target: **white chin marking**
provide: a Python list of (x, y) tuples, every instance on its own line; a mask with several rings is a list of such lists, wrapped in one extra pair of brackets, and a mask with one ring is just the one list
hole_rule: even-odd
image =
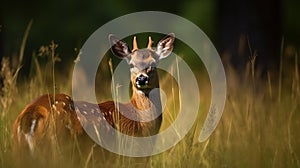
[(140, 90), (138, 90), (137, 93), (140, 94), (144, 94), (144, 92)]

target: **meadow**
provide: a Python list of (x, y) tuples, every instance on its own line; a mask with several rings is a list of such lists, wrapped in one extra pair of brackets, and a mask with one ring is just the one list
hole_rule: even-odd
[[(247, 66), (241, 71), (237, 72), (229, 62), (223, 62), (225, 68), (227, 81), (227, 99), (223, 115), (218, 126), (209, 139), (202, 143), (198, 143), (198, 137), (208, 110), (210, 101), (210, 84), (206, 71), (201, 68), (195, 68), (195, 73), (201, 74), (198, 80), (201, 97), (199, 115), (196, 123), (186, 136), (174, 147), (162, 153), (151, 157), (151, 167), (249, 167), (300, 167), (300, 135), (299, 131), (300, 125), (300, 87), (299, 60), (297, 50), (283, 44), (280, 63), (277, 71), (268, 71), (265, 75), (261, 75), (261, 70), (255, 65), (255, 60), (259, 58), (255, 54), (251, 55)], [(35, 162), (28, 162), (24, 164), (17, 164), (13, 149), (12, 125), (17, 116), (26, 105), (34, 98), (46, 93), (64, 93), (71, 94), (72, 63), (63, 74), (57, 67), (64, 58), (55, 52), (58, 45), (52, 42), (48, 45), (42, 46), (39, 51), (32, 54), (32, 62), (31, 69), (27, 78), (21, 77), (23, 55), (26, 44), (26, 33), (19, 54), (15, 59), (17, 64), (10, 59), (3, 58), (0, 75), (3, 80), (3, 87), (1, 91), (0, 114), (0, 167), (21, 167), (34, 166)], [(178, 96), (177, 85), (172, 83), (170, 88), (170, 78), (166, 75), (161, 78), (160, 84), (163, 90), (166, 90), (168, 101), (164, 112), (163, 129), (169, 126), (176, 117), (177, 105), (180, 100)], [(57, 155), (46, 159), (41, 156), (36, 160), (45, 160), (40, 164), (50, 167), (54, 166), (63, 167), (73, 167), (72, 156), (64, 156)], [(83, 156), (77, 167), (100, 167), (95, 160), (92, 148), (87, 156)], [(109, 57), (103, 61), (101, 71), (107, 75), (106, 80), (110, 79), (111, 71), (116, 63), (111, 64)], [(118, 161), (110, 166), (117, 167), (130, 167), (134, 166), (134, 161), (120, 156)], [(109, 90), (110, 82), (103, 82), (98, 92)], [(107, 98), (111, 95), (102, 94)], [(61, 150), (64, 150), (62, 145)]]

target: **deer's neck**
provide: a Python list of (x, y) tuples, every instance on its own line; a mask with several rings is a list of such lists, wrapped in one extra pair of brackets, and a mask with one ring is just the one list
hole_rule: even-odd
[(131, 102), (134, 107), (139, 110), (143, 111), (148, 109), (152, 107), (152, 103), (150, 99), (149, 100), (149, 96), (148, 93), (143, 92), (141, 91), (135, 90), (134, 89), (133, 94), (131, 98)]
[(147, 91), (141, 91), (134, 88), (133, 90), (133, 94), (131, 98), (131, 103), (134, 107), (135, 108), (141, 112), (145, 112), (146, 110), (149, 114), (149, 110), (156, 113), (157, 112), (161, 112), (161, 104), (159, 88), (157, 88)]

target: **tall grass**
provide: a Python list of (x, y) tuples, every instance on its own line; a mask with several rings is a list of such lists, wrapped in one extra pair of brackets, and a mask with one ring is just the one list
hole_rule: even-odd
[[(197, 122), (181, 142), (172, 148), (151, 158), (151, 167), (300, 167), (300, 134), (298, 130), (300, 125), (300, 88), (299, 59), (296, 51), (291, 54), (285, 54), (285, 48), (283, 44), (279, 72), (268, 72), (265, 78), (260, 76), (255, 68), (255, 52), (243, 72), (236, 72), (229, 63), (225, 63), (228, 86), (226, 106), (220, 123), (213, 134), (207, 141), (200, 144), (197, 140), (210, 103), (209, 81), (206, 73), (199, 70), (194, 71), (202, 77), (196, 80), (200, 83), (201, 103)], [(38, 54), (33, 54), (32, 74), (30, 78), (22, 83), (17, 83), (18, 72), (21, 67), (11, 67), (9, 59), (4, 58), (2, 61), (1, 78), (5, 81), (2, 90), (0, 109), (1, 114), (0, 123), (0, 167), (15, 167), (15, 155), (13, 155), (12, 126), (14, 120), (19, 113), (33, 98), (45, 93), (69, 92), (71, 86), (64, 83), (70, 83), (71, 77), (67, 78), (59, 75), (56, 70), (54, 64), (59, 58), (55, 51), (56, 44), (52, 43), (48, 46), (43, 46)], [(160, 82), (161, 88), (166, 92), (168, 101), (164, 113), (163, 129), (169, 126), (175, 120), (180, 103), (180, 94), (178, 90), (178, 85), (170, 75), (164, 75)], [(97, 157), (95, 153), (96, 148), (92, 147), (77, 166), (82, 167), (98, 167), (102, 165), (97, 162)], [(72, 160), (67, 156), (56, 155), (52, 158), (56, 163), (51, 165), (47, 159), (42, 164), (49, 166), (54, 165), (64, 167), (73, 167)], [(118, 157), (118, 161), (110, 165), (114, 167), (130, 167), (134, 166), (134, 160), (128, 161), (126, 157)], [(113, 70), (112, 62), (103, 62), (108, 65), (106, 73), (110, 74)], [(114, 92), (118, 96), (118, 84), (114, 84), (116, 88)], [(80, 153), (75, 144), (74, 153)], [(177, 75), (179, 70), (173, 70), (173, 75)], [(47, 60), (45, 64), (41, 64), (42, 60)], [(64, 150), (62, 145), (58, 150)], [(105, 158), (110, 161), (109, 155)], [(33, 166), (34, 162), (28, 165)], [(175, 61), (174, 68), (177, 65)]]

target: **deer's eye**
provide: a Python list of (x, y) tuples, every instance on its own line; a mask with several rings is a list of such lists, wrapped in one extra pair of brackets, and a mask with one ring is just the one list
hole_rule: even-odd
[(155, 67), (150, 66), (146, 69), (146, 73), (149, 73), (155, 69)]
[(156, 63), (154, 62), (153, 62), (149, 65), (154, 68), (156, 67)]
[(129, 65), (130, 68), (134, 68), (134, 66), (131, 62)]

